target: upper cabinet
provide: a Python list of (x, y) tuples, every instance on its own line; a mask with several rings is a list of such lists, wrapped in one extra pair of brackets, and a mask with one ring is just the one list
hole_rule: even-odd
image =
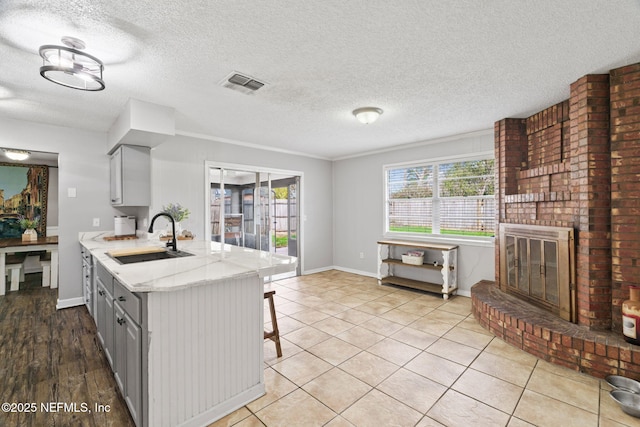
[(129, 145), (121, 145), (111, 154), (110, 163), (110, 192), (111, 204), (114, 206), (150, 206), (150, 148), (146, 147)]

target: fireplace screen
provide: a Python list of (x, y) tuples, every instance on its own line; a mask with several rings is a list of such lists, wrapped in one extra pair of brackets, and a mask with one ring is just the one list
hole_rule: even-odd
[(509, 292), (544, 308), (556, 314), (566, 320), (575, 321), (575, 293), (573, 289), (574, 277), (574, 262), (575, 258), (573, 229), (560, 227), (549, 227), (506, 224), (501, 224), (500, 229), (501, 265), (501, 287)]

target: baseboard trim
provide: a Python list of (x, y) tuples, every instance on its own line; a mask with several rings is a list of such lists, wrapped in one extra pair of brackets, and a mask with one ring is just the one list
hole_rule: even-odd
[(364, 276), (368, 277), (377, 278), (377, 274), (365, 271), (354, 269), (338, 266), (334, 266), (333, 268), (337, 270), (345, 272)]
[(84, 300), (83, 297), (77, 297), (75, 298), (66, 299), (64, 300), (58, 299), (56, 306), (57, 311), (58, 310), (73, 307), (80, 306), (84, 304)]

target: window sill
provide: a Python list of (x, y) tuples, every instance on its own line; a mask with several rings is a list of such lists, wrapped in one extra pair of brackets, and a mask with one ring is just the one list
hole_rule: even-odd
[(387, 239), (403, 239), (421, 242), (433, 242), (451, 244), (456, 244), (460, 246), (472, 246), (493, 248), (494, 246), (495, 237), (469, 237), (429, 234), (422, 235), (411, 233), (391, 232), (387, 232), (382, 235)]

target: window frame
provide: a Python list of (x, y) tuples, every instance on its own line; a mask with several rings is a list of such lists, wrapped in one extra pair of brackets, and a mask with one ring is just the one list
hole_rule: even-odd
[[(472, 236), (445, 234), (439, 234), (440, 212), (440, 208), (439, 165), (443, 164), (470, 161), (494, 159), (494, 177), (496, 168), (495, 159), (495, 153), (492, 151), (485, 152), (479, 152), (472, 155), (462, 155), (441, 157), (432, 159), (398, 163), (388, 164), (383, 165), (382, 169), (383, 179), (383, 237), (388, 238), (407, 239), (423, 241), (432, 241), (436, 240), (445, 243), (462, 243), (480, 246), (493, 246), (496, 235), (492, 236)], [(430, 166), (434, 168), (433, 178), (432, 215), (433, 231), (438, 231), (438, 233), (423, 233), (400, 231), (391, 231), (389, 228), (389, 209), (390, 205), (389, 190), (388, 171), (394, 169), (417, 167), (426, 167)]]

